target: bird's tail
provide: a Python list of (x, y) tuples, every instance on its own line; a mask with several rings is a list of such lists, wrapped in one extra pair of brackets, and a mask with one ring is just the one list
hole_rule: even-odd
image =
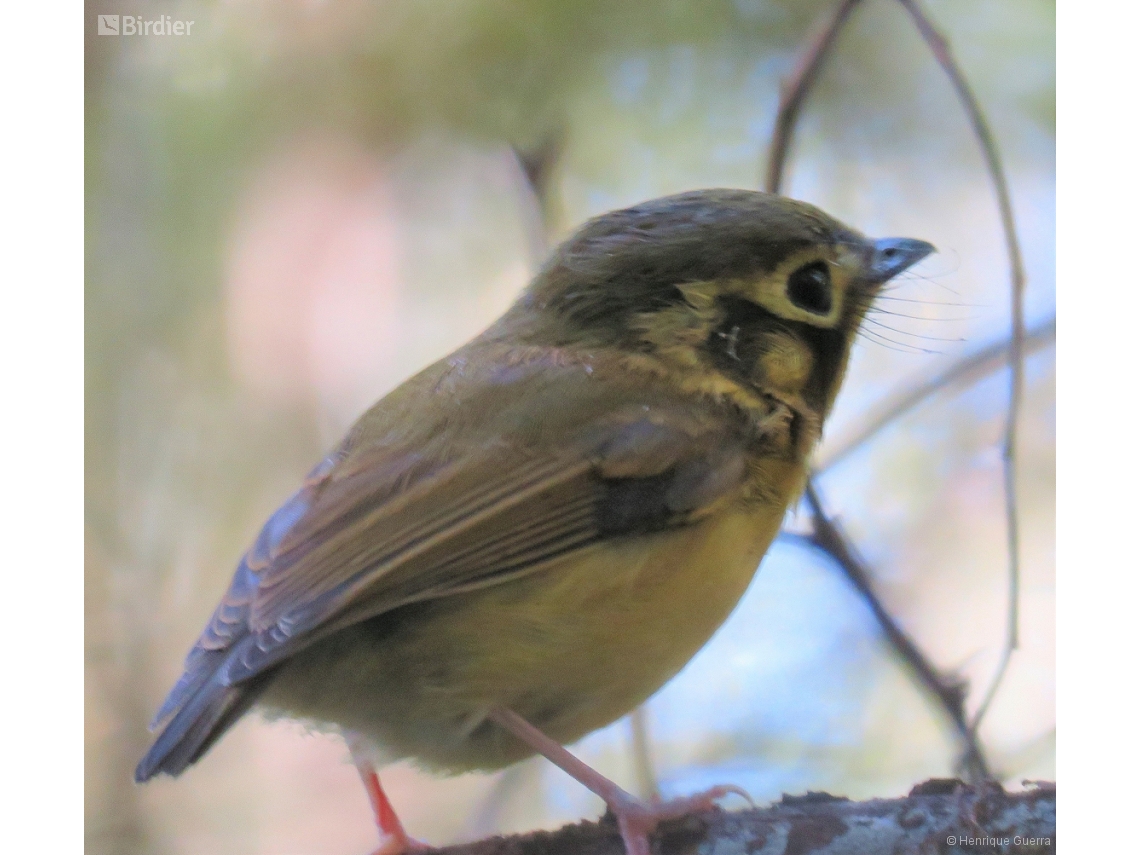
[(224, 685), (217, 673), (197, 690), (168, 722), (135, 770), (135, 781), (141, 783), (161, 773), (176, 776), (200, 758), (257, 699), (272, 676), (271, 671), (237, 685)]

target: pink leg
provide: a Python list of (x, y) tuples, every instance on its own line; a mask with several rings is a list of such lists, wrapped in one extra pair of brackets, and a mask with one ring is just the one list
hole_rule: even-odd
[(647, 804), (626, 791), (577, 758), (513, 711), (503, 708), (495, 708), (488, 717), (519, 739), (529, 745), (601, 798), (616, 817), (627, 855), (651, 855), (649, 836), (661, 821), (681, 817), (694, 812), (712, 809), (717, 800), (731, 793), (740, 795), (752, 802), (745, 790), (732, 786), (716, 787), (694, 796), (655, 804)]
[(425, 851), (431, 848), (409, 837), (381, 786), (377, 773), (372, 763), (359, 748), (357, 737), (349, 734), (346, 738), (355, 765), (367, 792), (381, 839), (381, 846), (371, 855), (403, 855), (417, 851)]

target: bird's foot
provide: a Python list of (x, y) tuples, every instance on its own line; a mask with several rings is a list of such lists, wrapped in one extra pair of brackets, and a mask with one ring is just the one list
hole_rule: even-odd
[(425, 852), (433, 848), (429, 845), (410, 837), (405, 830), (380, 783), (378, 775), (358, 735), (351, 733), (346, 735), (346, 740), (361, 779), (367, 793), (381, 841), (380, 846), (370, 855), (410, 855), (410, 853)]
[(616, 817), (627, 855), (651, 855), (649, 837), (661, 822), (680, 818), (693, 813), (708, 811), (716, 807), (717, 801), (731, 794), (740, 795), (752, 805), (752, 799), (744, 789), (732, 785), (716, 786), (701, 793), (669, 800), (648, 803), (623, 792), (607, 804), (610, 811)]
[(378, 777), (373, 770), (360, 770), (373, 807), (374, 815), (382, 843), (371, 855), (410, 855), (410, 853), (425, 852), (433, 848), (429, 845), (410, 837), (406, 832), (380, 785)]
[(547, 758), (601, 798), (615, 817), (628, 855), (651, 855), (649, 836), (662, 821), (678, 818), (694, 812), (711, 810), (718, 799), (731, 794), (739, 794), (751, 803), (751, 798), (743, 789), (731, 785), (715, 787), (693, 796), (649, 803), (637, 798), (577, 758), (560, 745), (510, 709), (499, 707), (489, 711), (488, 718)]

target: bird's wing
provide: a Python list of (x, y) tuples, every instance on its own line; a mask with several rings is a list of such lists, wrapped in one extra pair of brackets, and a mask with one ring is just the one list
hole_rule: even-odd
[[(578, 367), (531, 362), (493, 379), (472, 373), (451, 382), (432, 422), (401, 443), (389, 432), (377, 439), (356, 438), (317, 467), (299, 491), (270, 518), (238, 568), (229, 590), (187, 660), (185, 672), (156, 717), (156, 724), (177, 713), (168, 730), (188, 715), (197, 695), (254, 682), (286, 657), (338, 629), (403, 605), (500, 583), (537, 570), (559, 556), (608, 539), (684, 525), (740, 492), (746, 471), (744, 440), (728, 421), (648, 389), (645, 384), (616, 377), (603, 383)], [(494, 417), (512, 406), (532, 415), (530, 423)], [(487, 428), (487, 423), (516, 425), (509, 432)], [(226, 712), (226, 727), (244, 709)]]
[[(638, 405), (619, 408), (566, 437), (566, 444), (535, 449), (522, 438), (487, 437), (445, 462), (427, 461), (420, 450), (375, 447), (334, 466), (324, 481), (314, 485), (304, 511), (282, 536), (265, 535), (245, 563), (257, 577), (246, 615), (246, 636), (232, 647), (223, 671), (224, 683), (243, 682), (317, 638), (345, 626), (403, 605), (502, 582), (536, 569), (563, 554), (609, 538), (685, 524), (742, 483), (746, 465), (739, 442), (733, 443), (722, 425), (698, 421), (679, 409), (657, 407), (648, 414)], [(293, 515), (286, 505), (284, 524)], [(550, 414), (552, 422), (566, 415)]]

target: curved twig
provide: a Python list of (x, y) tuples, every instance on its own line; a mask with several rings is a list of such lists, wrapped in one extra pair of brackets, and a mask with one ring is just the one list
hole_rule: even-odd
[(1011, 328), (1009, 359), (1011, 370), (1008, 414), (1003, 445), (1003, 478), (1009, 563), (1009, 605), (1006, 642), (1000, 664), (971, 723), (971, 730), (976, 732), (1001, 684), (1013, 652), (1019, 645), (1020, 542), (1016, 488), (1016, 445), (1024, 378), (1025, 327), (1023, 310), (1025, 275), (1008, 186), (996, 143), (978, 102), (951, 53), (947, 41), (936, 29), (915, 0), (898, 0), (912, 17), (918, 30), (952, 83), (980, 145), (997, 198), (1010, 266)]
[(649, 801), (659, 801), (661, 797), (658, 785), (658, 781), (652, 755), (651, 740), (646, 706), (643, 704), (632, 711), (629, 716), (633, 761), (638, 796)]

